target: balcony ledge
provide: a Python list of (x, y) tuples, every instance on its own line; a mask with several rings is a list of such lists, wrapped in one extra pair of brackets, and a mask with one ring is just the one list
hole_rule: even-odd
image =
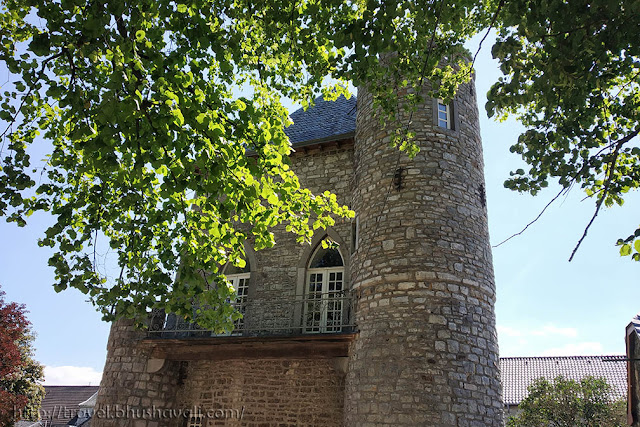
[(197, 360), (263, 359), (291, 358), (298, 359), (309, 359), (345, 357), (349, 356), (349, 347), (358, 333), (332, 333), (328, 334), (302, 335), (269, 337), (246, 337), (236, 336), (178, 339), (156, 338), (147, 338), (140, 342), (141, 347), (151, 350), (151, 357), (157, 359), (186, 361)]

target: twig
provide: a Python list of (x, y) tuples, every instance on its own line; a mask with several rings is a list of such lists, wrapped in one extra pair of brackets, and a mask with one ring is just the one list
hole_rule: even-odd
[(523, 229), (518, 232), (513, 234), (504, 240), (497, 244), (491, 247), (496, 248), (500, 246), (513, 238), (518, 236), (522, 234), (532, 225), (539, 220), (539, 219), (544, 213), (550, 205), (558, 199), (568, 188), (563, 187), (545, 206), (537, 216), (537, 217), (527, 224)]
[(506, 0), (501, 0), (492, 18), (492, 20), (485, 34), (481, 40), (478, 46), (478, 48), (475, 54), (474, 55), (471, 66), (472, 70), (476, 60), (476, 59), (482, 47), (482, 45), (485, 40), (488, 36), (490, 32), (493, 28), (497, 20), (498, 15), (504, 5), (505, 1)]
[(4, 137), (15, 122), (23, 107), (25, 103), (27, 98), (33, 93), (35, 84), (38, 82), (44, 73), (46, 68), (46, 65), (53, 60), (65, 54), (67, 50), (66, 48), (62, 48), (61, 52), (58, 53), (47, 58), (42, 62), (40, 70), (34, 83), (30, 86), (29, 90), (26, 95), (22, 98), (21, 102), (15, 113), (9, 122), (9, 124), (5, 130), (0, 135), (0, 139)]
[(584, 230), (583, 234), (573, 250), (569, 260), (571, 262), (580, 246), (586, 237), (590, 228), (598, 214), (605, 199), (608, 194), (609, 188), (613, 179), (613, 175), (615, 170), (620, 148), (627, 142), (636, 136), (640, 133), (640, 129), (635, 130), (635, 131), (618, 141), (612, 154), (613, 158), (609, 163), (609, 168), (608, 175), (603, 187), (602, 193), (597, 202), (595, 211), (589, 222)]

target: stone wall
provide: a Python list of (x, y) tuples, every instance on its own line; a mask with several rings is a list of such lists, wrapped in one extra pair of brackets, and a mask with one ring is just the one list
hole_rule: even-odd
[(250, 360), (198, 361), (189, 363), (187, 380), (178, 397), (180, 407), (194, 407), (201, 412), (205, 426), (244, 426), (253, 427), (338, 426), (342, 425), (342, 416), (344, 381), (344, 374), (335, 360), (323, 359), (303, 359), (293, 360), (271, 359), (256, 359)]
[[(141, 345), (146, 333), (134, 330), (129, 322), (119, 321), (112, 326), (108, 347), (108, 354), (98, 401), (96, 417), (94, 427), (120, 426), (151, 427), (170, 427), (188, 425), (184, 413), (196, 407), (213, 410), (212, 417), (205, 418), (203, 425), (284, 426), (339, 426), (342, 421), (344, 370), (339, 359), (313, 359), (231, 360), (165, 361), (159, 372), (149, 373), (148, 363), (151, 359), (150, 346)], [(297, 334), (301, 332), (299, 320), (302, 304), (292, 305), (293, 300), (303, 297), (307, 265), (316, 247), (327, 233), (338, 243), (345, 262), (346, 280), (348, 286), (348, 261), (350, 257), (351, 221), (343, 218), (330, 231), (318, 231), (311, 244), (301, 245), (282, 227), (275, 231), (277, 244), (274, 248), (254, 253), (250, 251), (251, 276), (245, 325), (249, 328), (272, 329), (279, 333)], [(308, 148), (306, 153), (296, 153), (291, 157), (292, 167), (298, 173), (301, 183), (317, 193), (332, 187), (342, 204), (350, 204), (353, 169), (353, 142), (346, 142), (341, 146)], [(244, 408), (241, 421), (236, 418), (233, 409)], [(232, 412), (215, 412), (219, 409), (228, 409)], [(130, 413), (121, 418), (123, 410)], [(151, 416), (143, 415), (150, 410)]]
[[(496, 426), (502, 424), (497, 340), (494, 310), (495, 292), (484, 195), (483, 161), (474, 86), (462, 86), (454, 105), (457, 129), (449, 130), (434, 125), (435, 100), (420, 107), (412, 116), (412, 126), (420, 152), (413, 161), (388, 146), (392, 129), (381, 130), (373, 111), (371, 95), (360, 88), (355, 142), (356, 181), (353, 206), (359, 218), (360, 245), (352, 258), (351, 282), (358, 295), (356, 319), (360, 332), (352, 348), (345, 390), (345, 426)], [(398, 174), (402, 175), (401, 189), (393, 179)]]
[(626, 333), (626, 354), (628, 359), (630, 359), (627, 363), (628, 399), (628, 419), (629, 425), (636, 427), (640, 427), (640, 339), (633, 323), (628, 325)]
[[(248, 328), (287, 328), (292, 325), (291, 333), (300, 333), (294, 327), (299, 325), (300, 302), (293, 311), (291, 302), (302, 297), (305, 291), (306, 269), (314, 250), (326, 234), (341, 245), (339, 249), (345, 262), (345, 275), (348, 285), (351, 232), (351, 220), (339, 218), (334, 227), (327, 231), (319, 230), (312, 240), (311, 244), (296, 243), (295, 236), (280, 227), (275, 230), (276, 245), (272, 248), (254, 253), (252, 257), (256, 265), (251, 277), (245, 321)], [(323, 148), (310, 148), (306, 154), (302, 152), (293, 155), (291, 159), (292, 169), (296, 171), (302, 185), (317, 194), (332, 188), (340, 203), (350, 205), (353, 170), (353, 143), (347, 143), (341, 147)]]
[(175, 420), (162, 412), (166, 409), (176, 408), (176, 395), (181, 379), (179, 362), (167, 361), (155, 368), (150, 360), (150, 349), (140, 346), (140, 341), (145, 337), (145, 333), (135, 329), (131, 321), (120, 320), (113, 323), (107, 347), (107, 357), (99, 390), (97, 402), (91, 423), (93, 427), (166, 427), (176, 426)]

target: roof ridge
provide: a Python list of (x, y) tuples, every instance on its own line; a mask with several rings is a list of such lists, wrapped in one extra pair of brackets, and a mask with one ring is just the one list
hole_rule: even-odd
[(613, 358), (626, 357), (626, 354), (617, 354), (613, 355), (585, 355), (563, 356), (508, 356), (500, 357), (499, 360), (516, 359), (564, 359), (587, 358)]

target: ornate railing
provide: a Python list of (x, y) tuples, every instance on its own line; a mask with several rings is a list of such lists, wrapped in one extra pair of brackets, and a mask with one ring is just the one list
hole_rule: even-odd
[(193, 323), (187, 322), (172, 314), (167, 315), (163, 312), (154, 312), (150, 318), (149, 337), (178, 339), (191, 338), (220, 337), (233, 336), (276, 336), (322, 334), (348, 333), (354, 330), (352, 298), (336, 292), (335, 295), (322, 294), (289, 300), (249, 301), (232, 305), (242, 314), (244, 318), (234, 321), (235, 329), (231, 332), (220, 334), (204, 329)]

